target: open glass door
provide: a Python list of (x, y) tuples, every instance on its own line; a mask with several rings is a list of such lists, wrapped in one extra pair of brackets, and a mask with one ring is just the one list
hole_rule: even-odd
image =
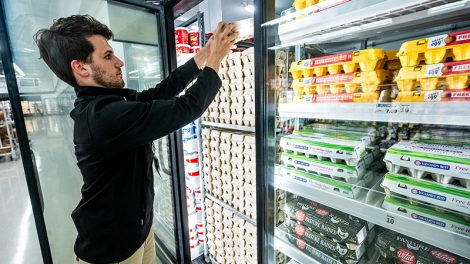
[[(16, 79), (15, 94), (10, 96), (12, 103), (18, 106), (17, 123), (25, 121), (23, 126), (18, 126), (19, 135), (24, 135), (20, 144), (22, 151), (25, 168), (27, 178), (35, 217), (41, 246), (45, 263), (70, 263), (74, 257), (73, 247), (76, 236), (76, 231), (70, 215), (80, 199), (80, 189), (83, 183), (81, 175), (76, 164), (73, 142), (73, 123), (70, 119), (69, 115), (76, 97), (72, 87), (59, 80), (39, 57), (39, 52), (31, 38), (38, 29), (49, 27), (54, 19), (75, 14), (89, 14), (110, 27), (114, 33), (114, 38), (109, 42), (117, 56), (124, 61), (123, 76), (127, 87), (140, 91), (153, 87), (163, 79), (168, 62), (163, 57), (163, 51), (166, 27), (162, 25), (163, 8), (143, 2), (138, 4), (134, 1), (110, 1), (98, 0), (76, 1), (72, 4), (58, 0), (38, 0), (32, 6), (30, 1), (23, 0), (15, 1), (2, 1), (4, 18), (11, 48), (10, 55), (17, 74), (10, 72), (8, 78), (13, 79), (13, 87)], [(170, 137), (166, 137), (153, 142), (160, 162), (160, 173), (155, 172), (155, 196), (154, 227), (156, 240), (162, 250), (157, 253), (174, 262), (177, 258), (177, 246), (174, 201), (172, 158), (170, 151)]]

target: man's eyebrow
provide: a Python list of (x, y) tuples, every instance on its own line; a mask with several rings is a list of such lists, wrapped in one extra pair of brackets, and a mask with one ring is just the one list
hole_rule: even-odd
[(104, 55), (113, 54), (114, 53), (113, 50), (106, 50), (104, 54)]

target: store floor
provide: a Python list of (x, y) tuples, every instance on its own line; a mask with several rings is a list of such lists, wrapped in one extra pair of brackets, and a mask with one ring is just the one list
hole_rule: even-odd
[(0, 161), (0, 256), (0, 262), (4, 264), (37, 264), (42, 263), (42, 259), (33, 216), (23, 168), (21, 160), (16, 161)]

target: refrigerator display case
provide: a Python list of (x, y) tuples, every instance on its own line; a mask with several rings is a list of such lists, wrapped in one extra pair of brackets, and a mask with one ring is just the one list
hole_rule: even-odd
[(470, 43), (470, 1), (414, 1), (360, 0), (292, 1), (292, 7), (286, 10), (276, 10), (282, 0), (257, 2), (255, 46), (257, 170), (258, 234), (258, 259), (263, 263), (470, 263), (470, 220), (468, 158), (469, 107)]

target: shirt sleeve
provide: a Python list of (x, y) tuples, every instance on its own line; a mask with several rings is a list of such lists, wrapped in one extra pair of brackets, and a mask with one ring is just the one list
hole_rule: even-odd
[(206, 67), (201, 73), (194, 84), (187, 90), (185, 95), (169, 99), (165, 99), (153, 100), (149, 102), (135, 101), (127, 101), (113, 97), (99, 100), (90, 107), (88, 114), (88, 121), (90, 133), (94, 143), (103, 153), (116, 153), (131, 149), (162, 137), (182, 127), (197, 118), (201, 116), (213, 100), (221, 86), (221, 81), (217, 73), (212, 69)]
[(171, 73), (168, 77), (158, 84), (154, 88), (150, 89), (137, 93), (137, 100), (143, 102), (149, 102), (153, 100), (160, 99), (169, 99), (174, 97), (183, 91), (191, 81), (193, 81), (201, 71), (193, 59), (191, 59), (183, 65), (179, 67)]

